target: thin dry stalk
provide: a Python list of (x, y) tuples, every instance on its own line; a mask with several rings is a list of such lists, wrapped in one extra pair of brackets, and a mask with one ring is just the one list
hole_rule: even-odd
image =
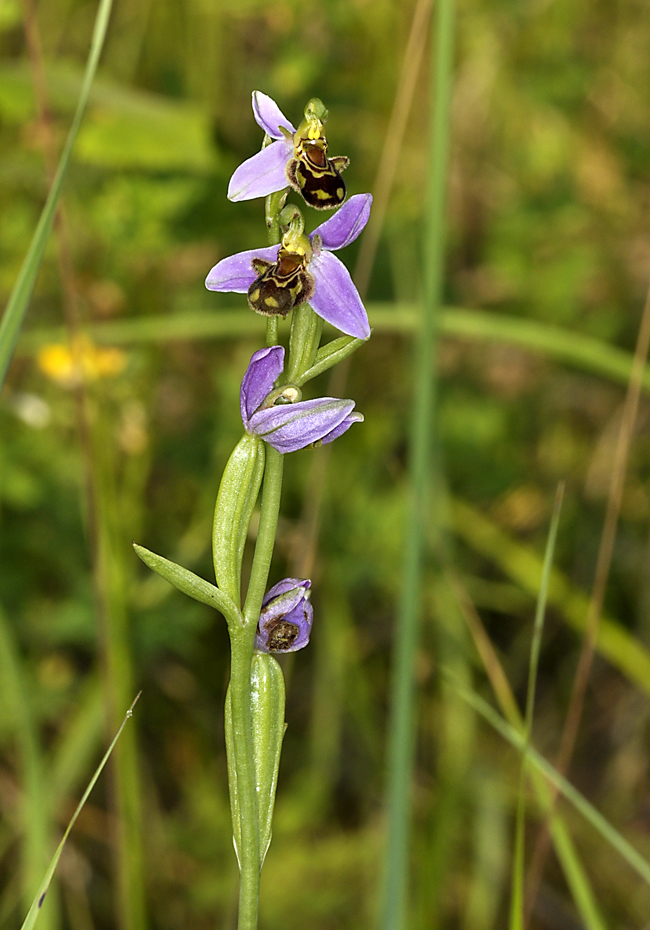
[(505, 672), (479, 614), (469, 594), (456, 573), (452, 569), (447, 569), (447, 579), (453, 591), (460, 609), (495, 695), (503, 714), (513, 727), (521, 729), (523, 725), (523, 719), (513, 692)]
[[(630, 448), (636, 425), (643, 378), (650, 346), (650, 292), (649, 288), (640, 325), (615, 453), (606, 510), (586, 624), (564, 729), (555, 767), (562, 775), (566, 775), (573, 753), (583, 711), (586, 691), (594, 655), (606, 589), (609, 577), (628, 465)], [(541, 881), (550, 843), (548, 826), (557, 798), (557, 791), (553, 791), (552, 803), (537, 839), (527, 881), (526, 925), (530, 920)]]
[(399, 81), (394, 100), (373, 190), (373, 209), (362, 240), (354, 275), (361, 297), (366, 296), (380, 236), (399, 165), (401, 151), (429, 31), (428, 26), (433, 0), (417, 0), (415, 8)]
[[(395, 180), (405, 133), (429, 31), (427, 27), (434, 0), (417, 0), (404, 56), (400, 78), (396, 91), (373, 189), (373, 208), (369, 222), (363, 234), (353, 277), (363, 299), (366, 295), (388, 204)], [(327, 446), (316, 453), (311, 467), (291, 573), (296, 577), (312, 577), (316, 558), (324, 492), (331, 448)], [(351, 362), (349, 357), (334, 369), (329, 379), (328, 394), (339, 397), (344, 393)]]

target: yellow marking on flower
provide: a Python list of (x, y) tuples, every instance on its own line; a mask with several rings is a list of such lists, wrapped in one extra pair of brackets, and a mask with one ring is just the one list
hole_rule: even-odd
[(301, 256), (306, 256), (309, 262), (312, 256), (312, 247), (309, 238), (299, 231), (290, 228), (284, 235), (282, 241), (282, 247), (288, 251)]
[(122, 350), (114, 347), (97, 347), (87, 336), (77, 336), (68, 344), (51, 344), (44, 347), (37, 353), (37, 365), (47, 377), (64, 387), (69, 388), (76, 386), (84, 380), (95, 380), (120, 374), (126, 366), (128, 356)]
[(308, 131), (308, 138), (311, 140), (317, 140), (323, 137), (323, 123), (317, 119), (313, 119), (310, 123)]

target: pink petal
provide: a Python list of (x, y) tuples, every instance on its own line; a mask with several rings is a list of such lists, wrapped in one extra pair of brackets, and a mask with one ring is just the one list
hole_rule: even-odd
[(287, 162), (292, 155), (292, 144), (284, 139), (273, 143), (242, 163), (235, 171), (230, 180), (228, 190), (228, 198), (232, 201), (239, 201), (263, 197), (289, 186), (285, 170)]
[(279, 246), (274, 246), (241, 252), (223, 259), (212, 268), (206, 279), (206, 288), (215, 291), (242, 293), (246, 293), (251, 285), (259, 276), (252, 265), (252, 259), (257, 258), (271, 262), (276, 262)]
[(339, 259), (330, 252), (324, 250), (313, 256), (308, 268), (316, 280), (315, 292), (309, 302), (315, 312), (342, 332), (357, 338), (366, 339), (371, 335), (366, 311), (348, 270)]
[(241, 413), (244, 424), (248, 424), (249, 419), (271, 391), (277, 378), (283, 370), (284, 358), (284, 348), (276, 345), (256, 351), (251, 358), (249, 365), (241, 383), (240, 400)]
[(350, 197), (335, 214), (317, 228), (312, 235), (320, 235), (324, 249), (337, 250), (348, 245), (358, 237), (365, 227), (368, 221), (373, 198), (371, 194), (361, 194)]
[(293, 135), (296, 131), (290, 121), (286, 118), (273, 99), (263, 93), (255, 90), (252, 95), (252, 104), (254, 117), (259, 126), (272, 138), (277, 139), (285, 138), (279, 130), (280, 126), (286, 127)]

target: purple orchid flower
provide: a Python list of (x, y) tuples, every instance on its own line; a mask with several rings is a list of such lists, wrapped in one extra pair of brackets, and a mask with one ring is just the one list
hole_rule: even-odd
[[(368, 222), (372, 201), (372, 194), (360, 194), (353, 196), (332, 216), (307, 237), (300, 231), (289, 230), (283, 238), (282, 244), (238, 253), (223, 259), (211, 269), (206, 280), (206, 287), (211, 290), (224, 292), (249, 293), (249, 301), (255, 310), (262, 312), (258, 304), (251, 301), (250, 293), (252, 286), (260, 277), (260, 269), (253, 266), (253, 261), (269, 266), (278, 265), (278, 253), (282, 251), (281, 260), (290, 257), (309, 279), (309, 303), (315, 312), (342, 332), (357, 338), (366, 339), (371, 335), (367, 314), (357, 290), (345, 265), (331, 253), (348, 245), (358, 237)], [(289, 307), (281, 315), (288, 313)]]
[(263, 439), (281, 453), (297, 451), (317, 442), (328, 443), (340, 436), (355, 422), (364, 421), (361, 414), (352, 412), (355, 405), (353, 401), (326, 397), (305, 401), (300, 400), (301, 395), (299, 389), (291, 385), (273, 390), (274, 383), (284, 368), (284, 348), (278, 345), (255, 351), (242, 381), (240, 396), (242, 420), (247, 431)]
[(271, 588), (264, 596), (254, 646), (258, 651), (266, 653), (283, 653), (294, 652), (306, 646), (309, 640), (313, 619), (313, 609), (309, 599), (310, 595), (311, 581), (306, 579), (286, 578)]
[(349, 160), (344, 156), (329, 158), (327, 143), (324, 133), (324, 123), (327, 118), (327, 111), (321, 101), (314, 97), (305, 107), (305, 118), (298, 129), (286, 118), (272, 98), (256, 90), (252, 96), (253, 113), (257, 123), (273, 141), (237, 168), (229, 182), (228, 197), (233, 202), (263, 197), (290, 186), (304, 197), (307, 203), (317, 209), (334, 209), (345, 200), (346, 188), (340, 172), (348, 166)]

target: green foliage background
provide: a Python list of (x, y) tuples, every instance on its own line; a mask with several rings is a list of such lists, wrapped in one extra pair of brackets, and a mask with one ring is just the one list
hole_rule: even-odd
[[(225, 196), (229, 174), (262, 143), (249, 106), (253, 88), (271, 94), (294, 123), (313, 94), (328, 105), (330, 152), (350, 155), (349, 193), (373, 190), (414, 6), (387, 0), (338, 0), (309, 7), (291, 0), (188, 0), (185, 4), (135, 0), (117, 5), (64, 194), (80, 313), (98, 343), (119, 344), (127, 356), (123, 373), (87, 385), (92, 437), (79, 436), (75, 393), (48, 379), (36, 362), (38, 348), (63, 339), (63, 295), (54, 244), (48, 253), (0, 407), (0, 605), (0, 922), (16, 925), (105, 742), (108, 693), (143, 691), (134, 722), (143, 796), (142, 827), (149, 927), (231, 927), (238, 879), (230, 832), (222, 717), (229, 662), (225, 623), (148, 573), (131, 552), (132, 539), (210, 578), (210, 523), (221, 470), (241, 431), (238, 396), (242, 373), (265, 328), (239, 297), (206, 293), (202, 279), (219, 257), (266, 242), (262, 203), (229, 204)], [(533, 740), (550, 759), (558, 748), (600, 536), (626, 377), (606, 374), (609, 346), (632, 352), (650, 276), (650, 57), (650, 16), (641, 0), (460, 0), (453, 113), (446, 310), (439, 351), (440, 494), (456, 566), (523, 704), (537, 577), (530, 554), (542, 555), (557, 481), (567, 486), (555, 560), (566, 581), (549, 599)], [(326, 473), (318, 475), (309, 451), (290, 456), (273, 582), (304, 566), (310, 499), (322, 492), (322, 517), (314, 574), (315, 628), (310, 648), (285, 663), (289, 708), (274, 835), (262, 878), (262, 928), (330, 930), (372, 925), (376, 918), (381, 861), (385, 743), (393, 622), (402, 566), (408, 421), (412, 395), (412, 311), (423, 289), (420, 250), (427, 166), (428, 64), (424, 58), (368, 295), (374, 338), (355, 355), (346, 390), (367, 419), (333, 446)], [(451, 719), (439, 681), (441, 630), (458, 643), (479, 692), (491, 692), (448, 585), (433, 568), (427, 581), (425, 629), (417, 664), (419, 715), (410, 926), (488, 930), (506, 925), (519, 759), (482, 725), (460, 719), (458, 752), (441, 753)], [(607, 621), (626, 631), (620, 662), (597, 657), (571, 780), (641, 851), (649, 854), (648, 681), (630, 673), (630, 661), (650, 648), (650, 406), (643, 399), (633, 446), (605, 611)], [(0, 0), (0, 292), (7, 301), (48, 189), (23, 27), (24, 4)], [(71, 839), (44, 922), (77, 930), (115, 926), (111, 791), (106, 786), (91, 798)], [(37, 6), (55, 137), (62, 143), (78, 96), (95, 6), (83, 0), (50, 0)], [(608, 927), (647, 927), (650, 893), (587, 824), (566, 812)], [(581, 927), (560, 868), (551, 855), (531, 927)], [(105, 572), (110, 617), (99, 617), (93, 591), (87, 499), (88, 463), (112, 560)], [(120, 629), (129, 673), (111, 692), (106, 628)], [(498, 325), (504, 316), (531, 323), (523, 343)], [(459, 334), (461, 308), (483, 312), (482, 324)], [(580, 336), (590, 337), (595, 362), (580, 361)], [(561, 327), (559, 349), (547, 348), (548, 326)], [(342, 256), (353, 269), (357, 245)], [(537, 834), (532, 803), (529, 846)]]

